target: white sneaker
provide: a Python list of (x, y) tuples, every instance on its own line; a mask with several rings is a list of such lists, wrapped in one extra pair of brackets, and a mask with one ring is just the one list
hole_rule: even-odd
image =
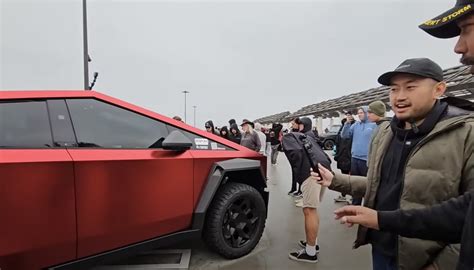
[(299, 201), (296, 203), (296, 207), (304, 208), (303, 207), (303, 201), (301, 201), (303, 200)]

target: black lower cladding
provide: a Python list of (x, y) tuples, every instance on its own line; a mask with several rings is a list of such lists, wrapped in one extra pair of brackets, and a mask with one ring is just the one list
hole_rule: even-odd
[(88, 257), (79, 260), (48, 268), (49, 270), (82, 269), (86, 269), (98, 265), (102, 265), (112, 263), (116, 260), (135, 255), (141, 252), (177, 243), (183, 241), (190, 241), (197, 239), (201, 236), (201, 230), (188, 230), (152, 239), (125, 247)]

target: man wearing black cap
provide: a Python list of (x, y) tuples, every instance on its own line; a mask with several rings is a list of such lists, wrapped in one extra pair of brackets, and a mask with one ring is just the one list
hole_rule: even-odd
[[(357, 196), (365, 195), (365, 206), (380, 211), (419, 208), (436, 204), (457, 196), (474, 187), (474, 116), (468, 112), (439, 100), (446, 90), (446, 84), (443, 80), (443, 71), (437, 64), (426, 58), (404, 60), (395, 70), (381, 75), (378, 80), (381, 84), (390, 86), (390, 102), (395, 115), (391, 122), (382, 123), (372, 142), (367, 177), (332, 174), (321, 168), (322, 180), (316, 179), (322, 184), (332, 189)], [(440, 242), (400, 237), (391, 232), (371, 230), (360, 225), (355, 247), (370, 243), (372, 247), (373, 269), (422, 269), (426, 267), (435, 267), (435, 269), (455, 269), (457, 257), (452, 247)]]
[(473, 65), (474, 67), (474, 0), (457, 0), (455, 6), (447, 11), (436, 17), (427, 21), (419, 26), (423, 30), (434, 37), (441, 38), (451, 38), (459, 36), (454, 49), (455, 52), (462, 55), (461, 62), (463, 64), (471, 66), (471, 73), (474, 73)]

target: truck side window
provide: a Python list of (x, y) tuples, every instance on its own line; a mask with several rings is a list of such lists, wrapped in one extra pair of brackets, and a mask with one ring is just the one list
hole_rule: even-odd
[(156, 148), (161, 148), (160, 142), (168, 135), (168, 131), (164, 123), (148, 117), (111, 104), (94, 99), (70, 99), (66, 100), (71, 116), (79, 147), (119, 148), (137, 149)]
[(0, 103), (0, 148), (46, 148), (53, 147), (53, 142), (48, 114), (47, 106), (45, 101), (8, 101)]

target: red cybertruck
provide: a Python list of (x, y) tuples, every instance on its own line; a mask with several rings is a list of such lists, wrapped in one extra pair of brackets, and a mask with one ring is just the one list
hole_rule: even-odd
[(211, 249), (227, 258), (236, 258), (246, 255), (256, 246), (264, 230), (269, 196), (266, 190), (266, 157), (219, 137), (150, 111), (94, 91), (0, 91), (0, 266), (1, 270), (42, 269), (83, 269), (110, 259), (196, 237), (202, 236)]

